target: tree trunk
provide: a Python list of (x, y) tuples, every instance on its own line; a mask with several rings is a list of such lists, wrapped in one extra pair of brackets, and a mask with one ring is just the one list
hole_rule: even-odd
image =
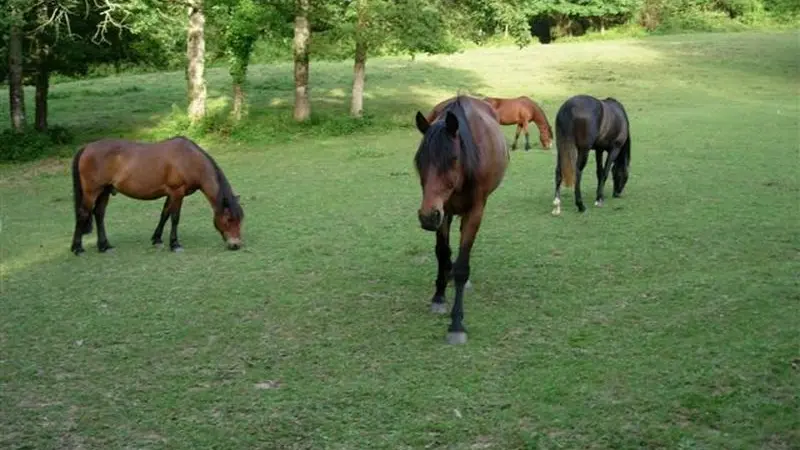
[(35, 79), (35, 130), (42, 132), (47, 131), (48, 125), (48, 103), (49, 81), (49, 69), (47, 66), (47, 60), (41, 62), (37, 71)]
[(359, 41), (356, 45), (356, 49), (354, 69), (354, 78), (352, 91), (351, 110), (351, 115), (354, 117), (361, 117), (363, 112), (363, 97), (365, 82), (365, 66), (367, 54), (367, 46), (365, 42)]
[(358, 0), (357, 9), (357, 14), (356, 43), (354, 67), (354, 73), (351, 104), (351, 115), (358, 118), (362, 117), (363, 109), (363, 97), (365, 82), (365, 67), (368, 47), (367, 42), (366, 32), (369, 25), (367, 21), (367, 0)]
[(244, 113), (245, 100), (245, 96), (242, 84), (234, 81), (233, 86), (234, 97), (233, 100), (233, 115), (236, 121), (239, 121), (242, 117)]
[(23, 79), (22, 32), (20, 28), (17, 24), (13, 24), (10, 29), (8, 48), (9, 58), (9, 101), (11, 125), (13, 130), (17, 132), (23, 131), (26, 126), (26, 120)]
[(188, 113), (191, 123), (195, 123), (206, 115), (206, 100), (207, 94), (204, 73), (205, 42), (204, 33), (205, 20), (202, 0), (194, 0), (189, 7), (189, 21), (187, 45), (187, 87), (189, 104)]
[(308, 88), (309, 72), (309, 54), (310, 28), (308, 18), (309, 4), (309, 0), (296, 0), (296, 12), (294, 32), (294, 67), (295, 91), (294, 120), (301, 122), (307, 120), (310, 116), (310, 105)]

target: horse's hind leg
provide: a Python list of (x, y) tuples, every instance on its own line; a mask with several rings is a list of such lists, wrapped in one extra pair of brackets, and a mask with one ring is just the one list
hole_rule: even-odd
[(518, 141), (522, 128), (522, 126), (518, 124), (516, 128), (516, 132), (514, 140), (511, 147), (511, 150), (514, 151), (516, 150)]
[(555, 188), (553, 204), (554, 208), (551, 213), (556, 216), (561, 214), (561, 202), (560, 189), (562, 181), (562, 176), (561, 172), (560, 159), (556, 163), (554, 179), (555, 177)]
[(451, 273), (452, 266), (451, 255), (451, 250), (449, 240), (449, 234), (452, 222), (453, 216), (448, 213), (442, 225), (436, 233), (436, 247), (435, 249), (438, 262), (438, 270), (436, 282), (436, 290), (431, 302), (431, 312), (438, 314), (444, 314), (447, 312), (445, 302), (445, 292)]
[[(79, 255), (85, 251), (82, 245), (82, 240), (83, 230), (86, 228), (85, 223), (87, 219), (81, 218), (76, 218), (76, 223), (72, 243), (71, 250), (75, 255)], [(87, 214), (88, 218), (90, 216)]]
[(529, 137), (529, 132), (528, 123), (526, 119), (523, 123), (522, 127), (525, 135), (525, 151), (530, 151), (532, 148), (530, 144)]
[(180, 214), (183, 197), (175, 197), (172, 201), (170, 205), (171, 228), (170, 237), (170, 249), (175, 252), (181, 252), (183, 249), (178, 240), (177, 230), (180, 218)]
[(157, 225), (151, 238), (152, 245), (160, 247), (163, 243), (162, 236), (164, 227), (166, 223), (170, 216), (169, 207), (171, 200), (169, 197), (167, 197), (163, 206), (158, 224)]
[(585, 207), (582, 199), (582, 195), (580, 187), (582, 177), (582, 173), (586, 165), (588, 158), (588, 154), (589, 150), (579, 150), (578, 157), (576, 178), (574, 191), (575, 193), (575, 203), (577, 207), (580, 212), (584, 212), (586, 208)]
[(101, 192), (97, 199), (93, 211), (98, 233), (97, 247), (100, 252), (105, 252), (113, 248), (108, 241), (104, 224), (104, 220), (106, 209), (112, 189), (110, 186)]
[(72, 244), (71, 246), (71, 250), (75, 255), (79, 255), (85, 251), (82, 245), (82, 235), (91, 233), (92, 219), (92, 213), (93, 207), (92, 203), (86, 204), (96, 197), (86, 194), (93, 194), (90, 192), (84, 192), (83, 195), (84, 202), (78, 210)]
[[(603, 206), (604, 198), (603, 192), (604, 180), (603, 153), (601, 150), (595, 150), (596, 167), (597, 181), (597, 186), (595, 206), (599, 207)], [(610, 157), (608, 157), (606, 162), (610, 161)]]

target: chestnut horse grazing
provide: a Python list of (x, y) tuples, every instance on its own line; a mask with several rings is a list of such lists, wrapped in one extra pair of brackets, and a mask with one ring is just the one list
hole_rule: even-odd
[(214, 212), (213, 223), (230, 250), (237, 250), (241, 247), (240, 227), (244, 217), (244, 212), (226, 177), (212, 157), (192, 141), (184, 137), (175, 137), (170, 139), (154, 143), (142, 143), (119, 139), (104, 139), (90, 143), (77, 152), (72, 161), (73, 190), (75, 205), (76, 223), (71, 250), (77, 255), (83, 253), (82, 236), (92, 232), (92, 217), (96, 221), (98, 236), (97, 244), (99, 252), (105, 252), (112, 248), (107, 238), (104, 223), (104, 219), (109, 197), (119, 192), (128, 197), (141, 200), (152, 200), (167, 196), (159, 220), (151, 239), (153, 245), (161, 245), (163, 229), (168, 218), (171, 218), (170, 250), (181, 251), (177, 230), (183, 198), (190, 195), (199, 189), (209, 201)]
[[(556, 119), (557, 150), (558, 154), (555, 172), (555, 191), (553, 215), (559, 215), (561, 211), (560, 187), (563, 180), (567, 187), (574, 186), (576, 206), (580, 212), (585, 211), (580, 186), (583, 170), (587, 162), (589, 150), (594, 149), (596, 158), (596, 170), (598, 182), (595, 205), (599, 207), (603, 205), (604, 199), (603, 188), (610, 171), (613, 171), (613, 197), (620, 197), (628, 179), (631, 147), (631, 141), (628, 116), (622, 104), (613, 98), (598, 99), (588, 95), (577, 95), (567, 100), (559, 109)], [(603, 165), (603, 151), (609, 153)]]
[[(463, 312), (464, 289), (470, 274), (470, 253), (480, 226), (485, 206), (490, 195), (502, 183), (509, 161), (509, 153), (505, 139), (494, 112), (487, 103), (477, 98), (460, 95), (445, 102), (445, 106), (436, 120), (430, 122), (418, 111), (416, 117), (416, 126), (423, 135), (414, 160), (422, 188), (422, 203), (417, 215), (422, 228), (436, 233), (436, 254), (438, 262), (438, 269), (431, 309), (434, 313), (446, 313), (445, 291), (452, 272), (455, 285), (455, 296), (447, 340), (451, 344), (466, 343), (466, 331), (463, 325)], [(451, 263), (450, 230), (454, 214), (461, 217), (459, 253), (454, 263)]]
[(531, 147), (529, 140), (528, 122), (535, 122), (539, 130), (540, 143), (544, 149), (548, 149), (552, 147), (553, 133), (550, 124), (544, 112), (537, 103), (528, 97), (524, 96), (520, 96), (515, 98), (507, 98), (485, 97), (482, 99), (490, 104), (497, 112), (498, 118), (501, 125), (517, 124), (515, 138), (510, 150), (515, 151), (521, 130), (525, 133), (525, 151), (529, 151)]

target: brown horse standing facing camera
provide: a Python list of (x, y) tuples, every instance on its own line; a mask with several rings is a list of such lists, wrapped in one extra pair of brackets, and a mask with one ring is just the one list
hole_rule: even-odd
[(214, 214), (213, 223), (230, 250), (238, 250), (241, 245), (240, 229), (244, 216), (243, 210), (226, 177), (212, 157), (192, 141), (184, 137), (176, 137), (155, 143), (142, 143), (119, 139), (104, 139), (90, 143), (77, 152), (72, 161), (73, 190), (75, 205), (76, 223), (71, 250), (77, 255), (83, 253), (82, 236), (92, 232), (92, 217), (96, 221), (98, 235), (97, 246), (101, 253), (113, 248), (107, 239), (104, 220), (109, 197), (119, 192), (128, 197), (141, 200), (153, 200), (167, 196), (160, 218), (151, 239), (153, 245), (161, 245), (163, 230), (167, 219), (171, 218), (170, 247), (171, 251), (181, 251), (177, 230), (183, 198), (190, 195), (199, 189), (211, 204)]
[(493, 107), (497, 113), (499, 121), (501, 125), (509, 125), (516, 124), (516, 134), (510, 150), (516, 150), (517, 144), (521, 131), (524, 131), (525, 137), (525, 151), (529, 151), (532, 148), (529, 141), (529, 136), (528, 123), (532, 121), (535, 122), (539, 130), (540, 143), (544, 149), (548, 149), (552, 148), (553, 134), (552, 128), (544, 112), (538, 104), (528, 97), (524, 96), (520, 96), (515, 98), (506, 98), (486, 97), (482, 98)]
[[(434, 313), (446, 313), (445, 292), (451, 273), (455, 284), (455, 297), (446, 341), (451, 344), (461, 344), (466, 342), (466, 331), (463, 325), (463, 308), (464, 288), (470, 276), (470, 253), (481, 223), (484, 210), (488, 197), (502, 183), (509, 161), (509, 153), (505, 139), (494, 112), (486, 102), (469, 96), (458, 96), (443, 103), (444, 107), (436, 120), (430, 123), (420, 111), (416, 114), (416, 126), (423, 135), (414, 159), (422, 189), (422, 203), (417, 215), (422, 228), (436, 233), (436, 250), (438, 269), (431, 309)], [(459, 253), (454, 263), (451, 263), (450, 230), (454, 214), (461, 217)]]

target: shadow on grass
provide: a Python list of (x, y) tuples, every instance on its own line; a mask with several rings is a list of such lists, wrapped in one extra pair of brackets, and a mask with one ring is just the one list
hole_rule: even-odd
[[(797, 38), (797, 31), (790, 32), (749, 32), (722, 34), (693, 34), (655, 37), (636, 41), (636, 45), (658, 52), (672, 73), (679, 73), (681, 68), (688, 67), (698, 70), (719, 72), (721, 76), (745, 80), (757, 78), (761, 81), (765, 81), (762, 77), (781, 82), (800, 82), (800, 60), (796, 57), (800, 49), (800, 42)], [(741, 93), (746, 96), (746, 92)]]
[[(180, 72), (119, 76), (52, 85), (49, 104), (51, 124), (68, 127), (75, 134), (75, 142), (61, 153), (62, 157), (73, 153), (76, 145), (104, 137), (125, 137), (150, 140), (164, 138), (175, 134), (206, 135), (265, 145), (311, 136), (330, 137), (345, 135), (370, 128), (382, 130), (413, 125), (413, 117), (417, 109), (427, 109), (444, 97), (460, 91), (471, 92), (484, 88), (480, 77), (467, 70), (446, 67), (434, 61), (387, 58), (368, 62), (363, 120), (349, 117), (350, 94), (352, 83), (352, 68), (350, 64), (331, 62), (312, 62), (310, 69), (310, 92), (312, 115), (309, 123), (299, 124), (292, 119), (294, 88), (292, 66), (284, 63), (275, 65), (257, 65), (250, 68), (246, 88), (248, 115), (237, 124), (230, 118), (231, 102), (230, 77), (226, 69), (216, 68), (207, 71), (208, 97), (208, 116), (202, 123), (191, 127), (185, 113), (187, 101), (184, 74)], [(0, 123), (8, 124), (7, 111), (0, 113)], [(28, 90), (26, 98), (32, 100), (34, 92)]]

